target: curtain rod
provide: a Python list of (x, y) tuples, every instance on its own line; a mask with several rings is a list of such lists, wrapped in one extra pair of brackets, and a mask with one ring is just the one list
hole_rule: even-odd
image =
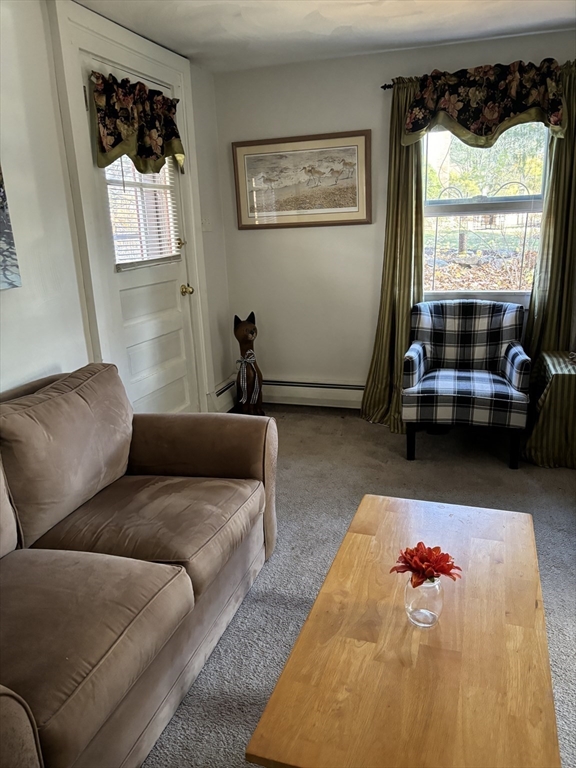
[(386, 90), (392, 89), (394, 86), (394, 84), (392, 83), (386, 83), (381, 86), (381, 89)]

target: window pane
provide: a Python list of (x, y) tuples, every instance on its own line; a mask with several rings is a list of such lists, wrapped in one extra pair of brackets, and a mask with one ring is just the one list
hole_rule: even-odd
[(120, 187), (108, 186), (108, 194), (116, 261), (120, 263), (174, 256), (177, 252), (176, 243), (176, 234), (169, 190), (137, 187), (128, 187), (124, 190)]
[[(445, 129), (436, 129), (427, 136), (426, 165), (425, 271), (425, 290), (468, 291), (531, 290), (539, 245), (546, 151), (548, 134), (545, 125), (529, 122), (506, 131), (491, 149), (468, 147)], [(458, 205), (450, 216), (451, 208), (457, 201)]]
[(426, 201), (455, 199), (467, 200), (542, 194), (547, 136), (547, 129), (542, 123), (527, 123), (510, 129), (503, 134), (492, 148), (476, 148), (468, 146), (444, 129), (435, 129), (427, 136)]
[(108, 200), (116, 264), (171, 258), (178, 254), (177, 236), (178, 232), (174, 183), (174, 168), (169, 160), (159, 173), (142, 175), (135, 168), (133, 163), (124, 155), (105, 169), (108, 192)]
[(425, 217), (424, 242), (425, 266), (425, 291), (446, 291), (471, 290), (477, 291), (520, 290), (530, 290), (532, 286), (534, 269), (538, 252), (541, 220), (541, 213), (519, 213), (505, 214), (496, 213), (470, 216)]

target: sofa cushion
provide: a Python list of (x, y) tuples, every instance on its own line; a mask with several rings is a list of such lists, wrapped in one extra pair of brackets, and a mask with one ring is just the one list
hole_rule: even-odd
[(12, 552), (0, 560), (0, 587), (3, 593), (0, 608), (0, 629), (1, 683), (23, 698), (32, 711), (37, 725), (46, 766), (70, 767), (194, 607), (194, 598), (190, 581), (183, 568), (149, 563), (97, 554), (29, 549)]
[(79, 508), (37, 541), (34, 547), (99, 552), (144, 560), (181, 564), (185, 567), (191, 579), (197, 597), (206, 589), (251, 529), (256, 518), (263, 513), (265, 499), (263, 483), (256, 480), (154, 476), (134, 476), (122, 477)]
[(1, 461), (0, 462), (0, 558), (16, 548), (18, 543), (18, 531), (16, 518), (10, 500)]
[(132, 429), (132, 409), (115, 366), (108, 364), (91, 364), (64, 377), (35, 393), (0, 405), (0, 444), (6, 477), (24, 536), (24, 544), (28, 546), (75, 509), (126, 472)]
[(0, 395), (0, 403), (2, 403), (24, 397), (31, 394), (35, 394), (40, 390), (45, 388), (49, 385), (69, 375), (68, 373), (61, 373), (50, 375), (39, 379), (33, 380), (1, 392)]

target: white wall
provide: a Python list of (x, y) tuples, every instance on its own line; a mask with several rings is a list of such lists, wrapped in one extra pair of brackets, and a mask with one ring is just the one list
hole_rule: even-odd
[[(419, 76), (436, 68), (453, 71), (463, 67), (520, 59), (536, 61), (551, 55), (561, 62), (576, 56), (574, 31), (424, 48), (219, 74), (215, 78), (231, 312), (244, 316), (255, 310), (259, 330), (256, 351), (265, 379), (364, 385), (371, 357), (379, 301), (385, 221), (389, 114), (392, 93), (380, 91), (380, 85), (397, 76)], [(237, 141), (370, 128), (372, 132), (373, 225), (248, 231), (237, 230), (230, 142)], [(264, 398), (331, 404), (359, 403), (361, 392), (274, 390), (269, 389)]]
[(217, 391), (228, 379), (232, 370), (232, 331), (233, 325), (230, 311), (226, 254), (220, 187), (220, 167), (214, 84), (212, 73), (192, 64), (191, 69), (194, 122), (197, 151), (197, 169), (200, 191), (200, 203), (202, 223), (202, 235), (209, 308), (208, 319), (210, 331), (215, 386)]
[(78, 279), (74, 256), (68, 181), (62, 146), (62, 135), (54, 77), (54, 70), (49, 43), (50, 38), (44, 4), (41, 0), (1, 0), (1, 158), (23, 287), (0, 292), (0, 354), (1, 370), (0, 389), (6, 389), (37, 377), (80, 367), (89, 361), (89, 351), (84, 329)]

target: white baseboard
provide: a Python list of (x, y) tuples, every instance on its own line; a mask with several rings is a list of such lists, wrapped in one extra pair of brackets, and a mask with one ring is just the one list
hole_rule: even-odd
[[(337, 407), (355, 409), (360, 409), (363, 395), (363, 387), (356, 385), (350, 385), (324, 384), (292, 382), (265, 382), (263, 386), (263, 403), (269, 403), (295, 405), (307, 405), (325, 407)], [(222, 386), (227, 386), (225, 381), (218, 390), (220, 394), (212, 393), (210, 397), (213, 412), (226, 413), (234, 407), (235, 384), (222, 391)]]
[(306, 405), (330, 407), (338, 407), (356, 409), (360, 409), (364, 389), (351, 389), (345, 388), (341, 389), (334, 387), (281, 385), (263, 384), (263, 402), (296, 405)]

